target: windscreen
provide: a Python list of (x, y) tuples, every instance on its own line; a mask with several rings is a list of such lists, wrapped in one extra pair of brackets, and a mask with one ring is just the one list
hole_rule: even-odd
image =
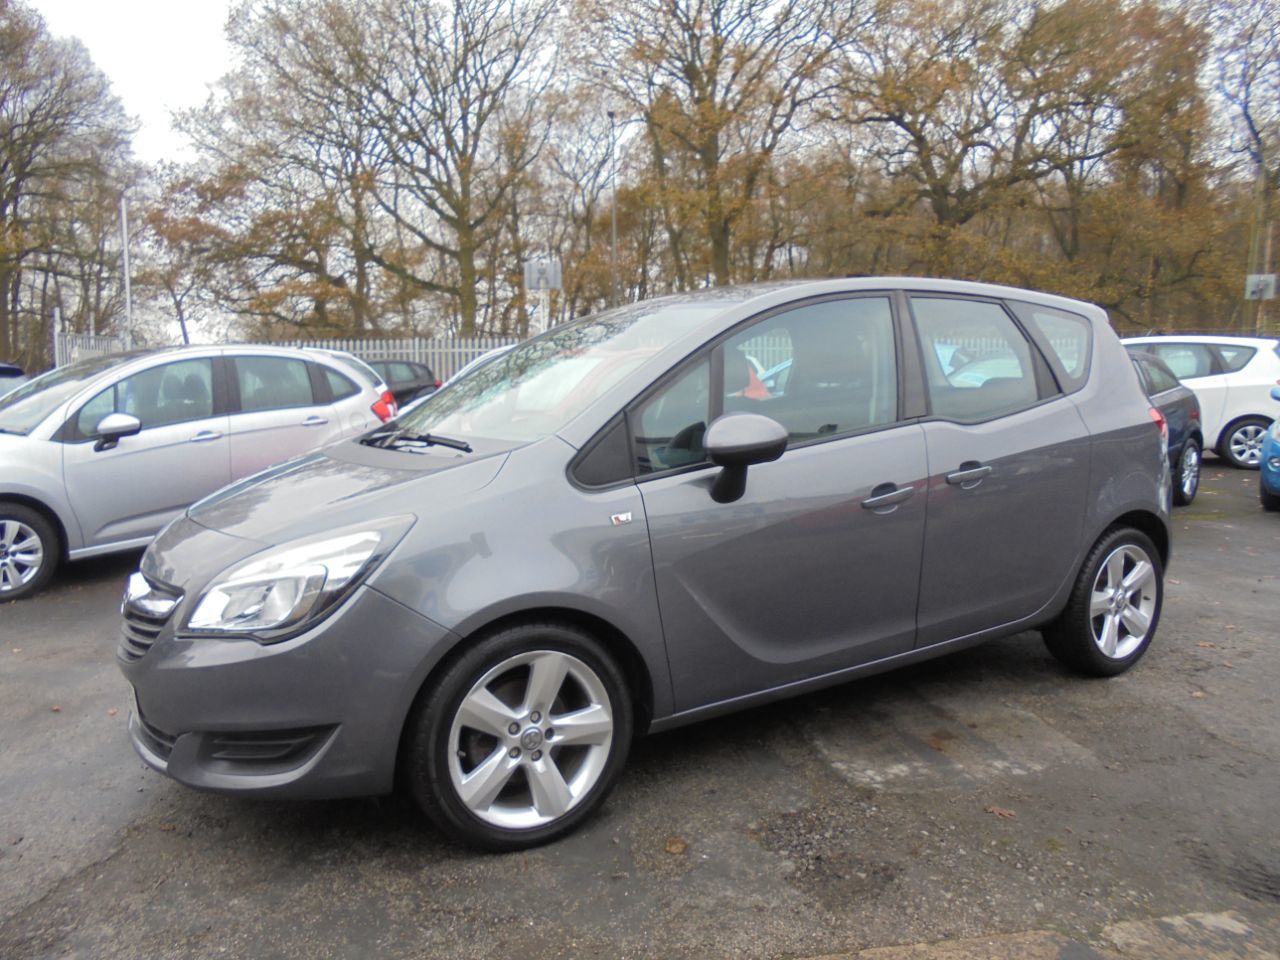
[(129, 359), (129, 355), (116, 354), (110, 356), (90, 358), (53, 370), (28, 382), (9, 393), (0, 396), (0, 432), (26, 435), (61, 404), (87, 384), (91, 379), (107, 369)]
[(451, 382), (396, 423), (405, 433), (428, 433), (461, 438), (481, 437), (513, 442), (529, 442), (556, 432), (637, 367), (708, 316), (726, 308), (724, 301), (656, 304), (643, 303), (580, 320), (518, 346), (457, 381)]

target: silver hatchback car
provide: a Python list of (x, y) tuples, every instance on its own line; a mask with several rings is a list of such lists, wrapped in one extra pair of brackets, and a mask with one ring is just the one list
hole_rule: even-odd
[(449, 385), (401, 420), (259, 474), (198, 503), (157, 537), (128, 586), (118, 661), (135, 694), (131, 741), (147, 764), (190, 786), (235, 794), (325, 798), (390, 791), (398, 776), (443, 832), (484, 849), (525, 848), (573, 829), (599, 805), (621, 772), (633, 738), (1038, 627), (1056, 656), (1086, 674), (1119, 674), (1141, 658), (1157, 630), (1169, 544), (1169, 471), (1160, 426), (1103, 311), (1093, 305), (1016, 289), (938, 280), (871, 278), (716, 290), (640, 303), (553, 329)]
[(385, 384), (353, 358), (327, 351), (258, 346), (177, 348), (88, 359), (54, 370), (0, 398), (0, 602), (29, 595), (48, 582), (59, 562), (145, 546), (162, 526), (193, 502), (239, 478), (332, 441), (356, 435), (395, 416), (397, 407)]

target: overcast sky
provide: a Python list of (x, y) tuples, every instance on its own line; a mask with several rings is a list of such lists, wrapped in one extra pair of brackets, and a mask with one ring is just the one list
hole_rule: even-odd
[(183, 159), (181, 138), (170, 129), (170, 112), (202, 104), (209, 96), (209, 87), (229, 69), (230, 63), (223, 30), (231, 0), (27, 0), (45, 19), (51, 35), (77, 37), (86, 46), (95, 65), (107, 75), (127, 112), (142, 122), (134, 143), (135, 153), (143, 162)]

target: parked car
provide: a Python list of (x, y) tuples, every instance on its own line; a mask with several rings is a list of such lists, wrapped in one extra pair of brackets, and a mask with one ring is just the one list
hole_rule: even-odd
[(23, 369), (17, 365), (6, 363), (0, 363), (0, 396), (4, 395), (28, 380)]
[[(1169, 544), (1169, 470), (1159, 422), (1101, 308), (1013, 288), (941, 280), (865, 278), (724, 289), (642, 302), (555, 327), (449, 384), (407, 417), (247, 479), (197, 504), (159, 535), (128, 584), (118, 661), (136, 697), (129, 736), (145, 763), (187, 785), (231, 794), (308, 798), (384, 793), (399, 779), (446, 834), (486, 849), (521, 849), (572, 830), (599, 805), (619, 776), (634, 738), (1039, 627), (1054, 655), (1084, 674), (1118, 675), (1144, 655), (1157, 631)], [(1003, 374), (976, 385), (949, 382), (931, 346), (964, 342), (1005, 363)], [(791, 353), (785, 396), (748, 391), (761, 342)]]
[(370, 360), (369, 365), (389, 386), (399, 404), (403, 406), (434, 393), (443, 383), (427, 365), (411, 361), (410, 360)]
[(1228, 336), (1193, 336), (1172, 335), (1129, 338), (1123, 341), (1127, 349), (1155, 354), (1188, 387), (1194, 391), (1200, 403), (1205, 441), (1221, 457), (1236, 467), (1257, 470), (1261, 459), (1261, 445), (1267, 429), (1276, 415), (1268, 393), (1280, 382), (1280, 339)]
[(1130, 350), (1130, 355), (1144, 390), (1154, 406), (1164, 414), (1168, 429), (1168, 455), (1173, 473), (1173, 498), (1176, 505), (1188, 505), (1195, 499), (1200, 480), (1203, 436), (1199, 403), (1194, 392), (1180, 382), (1166, 364), (1153, 354)]
[[(1267, 511), (1280, 511), (1280, 419), (1276, 419), (1268, 430), (1261, 450), (1260, 467), (1260, 497), (1262, 505)], [(1271, 389), (1272, 400), (1280, 401), (1280, 386)]]
[(0, 600), (15, 600), (41, 589), (60, 562), (145, 546), (162, 526), (191, 503), (238, 478), (330, 442), (363, 432), (396, 416), (394, 398), (336, 355), (324, 351), (252, 346), (186, 348), (121, 354), (83, 360), (40, 376), (0, 399)]

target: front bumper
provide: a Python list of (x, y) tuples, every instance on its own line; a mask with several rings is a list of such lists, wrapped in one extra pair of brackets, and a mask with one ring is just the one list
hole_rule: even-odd
[(122, 644), (119, 666), (135, 692), (135, 708), (128, 727), (135, 750), (149, 766), (191, 787), (220, 792), (303, 798), (325, 798), (386, 793), (393, 785), (397, 749), (404, 720), (427, 673), (451, 645), (454, 634), (365, 585), (312, 631), (282, 643), (264, 645), (249, 639), (175, 638), (173, 622), (163, 626), (152, 645), (139, 656)]

